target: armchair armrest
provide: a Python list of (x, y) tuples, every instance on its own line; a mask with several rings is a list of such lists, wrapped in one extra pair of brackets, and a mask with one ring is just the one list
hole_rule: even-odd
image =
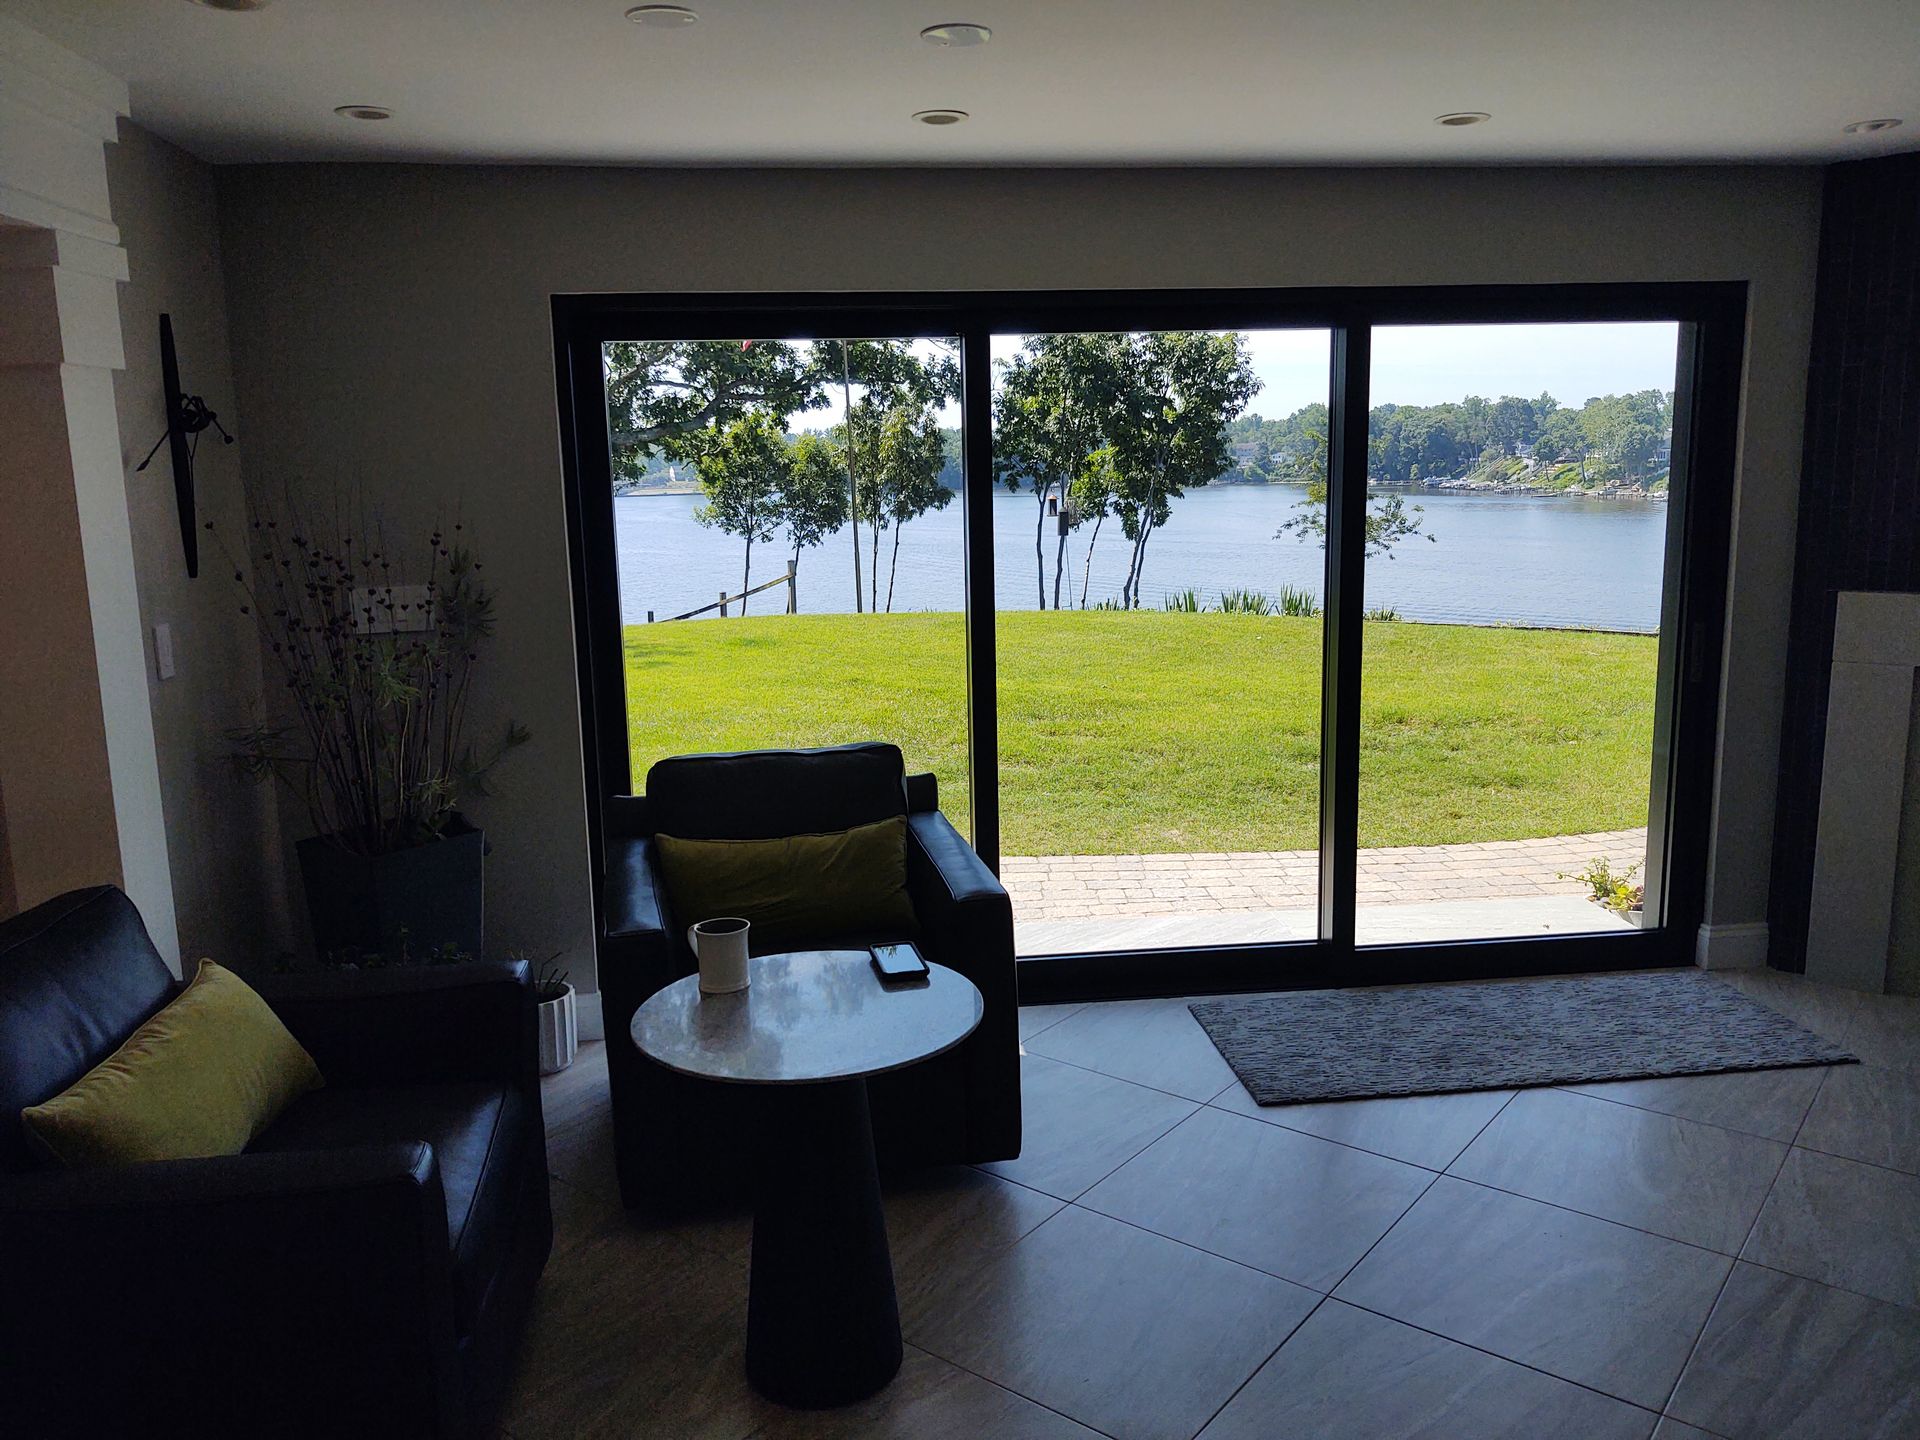
[(658, 868), (654, 841), (645, 837), (624, 837), (608, 841), (603, 897), (604, 932), (599, 949), (599, 980), (607, 1033), (623, 1035), (634, 1011), (649, 995), (686, 972), (679, 953), (682, 948)]
[(941, 812), (922, 812), (908, 815), (908, 888), (921, 929), (922, 942), (934, 958), (969, 977), (986, 992), (988, 979), (998, 981), (998, 970), (1009, 967), (1013, 956), (1011, 900), (999, 881)]
[(0, 1354), (0, 1432), (38, 1436), (123, 1433), (137, 1423), (173, 1433), (306, 1433), (360, 1412), (372, 1433), (427, 1434), (458, 1386), (445, 1198), (434, 1153), (425, 1144), (396, 1144), (323, 1152), (251, 1155), (0, 1177)]
[(260, 994), (314, 1058), (329, 1084), (488, 1081), (511, 1083), (537, 1094), (538, 1050), (536, 1007), (528, 964), (521, 960), (270, 977), (258, 986)]

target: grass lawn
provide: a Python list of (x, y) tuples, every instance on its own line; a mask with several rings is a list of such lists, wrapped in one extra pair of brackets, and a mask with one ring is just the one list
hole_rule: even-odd
[[(1008, 855), (1311, 849), (1317, 837), (1320, 621), (1243, 615), (1066, 611), (1001, 613), (998, 632), (1002, 842)], [(1360, 842), (1364, 846), (1475, 842), (1625, 828), (1646, 823), (1657, 641), (1651, 637), (1375, 622), (1366, 625)], [(889, 616), (773, 616), (628, 627), (625, 649), (635, 787), (653, 760), (677, 753), (888, 739), (902, 746), (909, 768), (939, 775), (943, 809), (966, 830), (964, 645), (960, 615), (919, 613)]]

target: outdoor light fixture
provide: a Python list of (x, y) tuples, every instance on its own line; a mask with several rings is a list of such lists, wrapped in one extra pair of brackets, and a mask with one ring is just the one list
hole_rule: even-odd
[(1844, 134), (1851, 136), (1875, 134), (1895, 128), (1903, 124), (1900, 118), (1878, 118), (1848, 123), (1843, 129)]
[(924, 125), (939, 127), (956, 125), (968, 119), (968, 112), (955, 109), (930, 109), (916, 112), (911, 118)]
[(1488, 112), (1451, 112), (1435, 117), (1435, 123), (1439, 125), (1454, 128), (1476, 125), (1487, 121), (1492, 118)]
[(666, 4), (643, 4), (625, 10), (625, 18), (634, 24), (650, 28), (669, 29), (679, 29), (694, 24), (699, 18), (694, 11), (682, 6)]
[(948, 48), (969, 48), (986, 44), (991, 38), (992, 32), (988, 26), (965, 22), (943, 22), (923, 29), (920, 33), (922, 39), (933, 45)]
[(336, 107), (334, 113), (345, 118), (366, 121), (381, 121), (392, 118), (392, 110), (382, 106), (362, 104), (350, 104)]

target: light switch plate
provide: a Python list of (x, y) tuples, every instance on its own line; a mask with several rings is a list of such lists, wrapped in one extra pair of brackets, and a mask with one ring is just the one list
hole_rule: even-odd
[(174, 678), (176, 671), (170, 624), (160, 623), (153, 626), (154, 652), (157, 677), (162, 681)]

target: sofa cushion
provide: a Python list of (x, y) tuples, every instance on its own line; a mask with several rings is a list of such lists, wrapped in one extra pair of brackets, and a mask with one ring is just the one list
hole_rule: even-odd
[(192, 983), (144, 1023), (117, 1049), (66, 1091), (22, 1112), (27, 1131), (61, 1163), (75, 1168), (238, 1154), (294, 1100), (323, 1083), (315, 1063), (264, 1001), (236, 974), (204, 959)]
[(175, 981), (152, 944), (138, 912), (125, 895), (113, 887), (98, 887), (57, 897), (0, 923), (0, 1084), (0, 1174), (42, 1167), (45, 1159), (28, 1140), (20, 1120), (21, 1112), (66, 1090), (120, 1046), (172, 993)]
[(772, 750), (676, 757), (652, 765), (645, 782), (648, 815), (657, 831), (692, 839), (764, 839), (796, 834), (838, 831), (906, 813), (904, 763), (897, 746), (871, 742), (816, 749)]
[(249, 1149), (249, 1153), (324, 1150), (394, 1142), (425, 1141), (435, 1150), (446, 1202), (456, 1319), (463, 1333), (469, 1332), (486, 1298), (486, 1287), (503, 1269), (515, 1230), (515, 1209), (527, 1165), (545, 1166), (545, 1156), (532, 1153), (536, 1128), (529, 1101), (516, 1089), (484, 1083), (333, 1087), (312, 1093), (295, 1102)]

